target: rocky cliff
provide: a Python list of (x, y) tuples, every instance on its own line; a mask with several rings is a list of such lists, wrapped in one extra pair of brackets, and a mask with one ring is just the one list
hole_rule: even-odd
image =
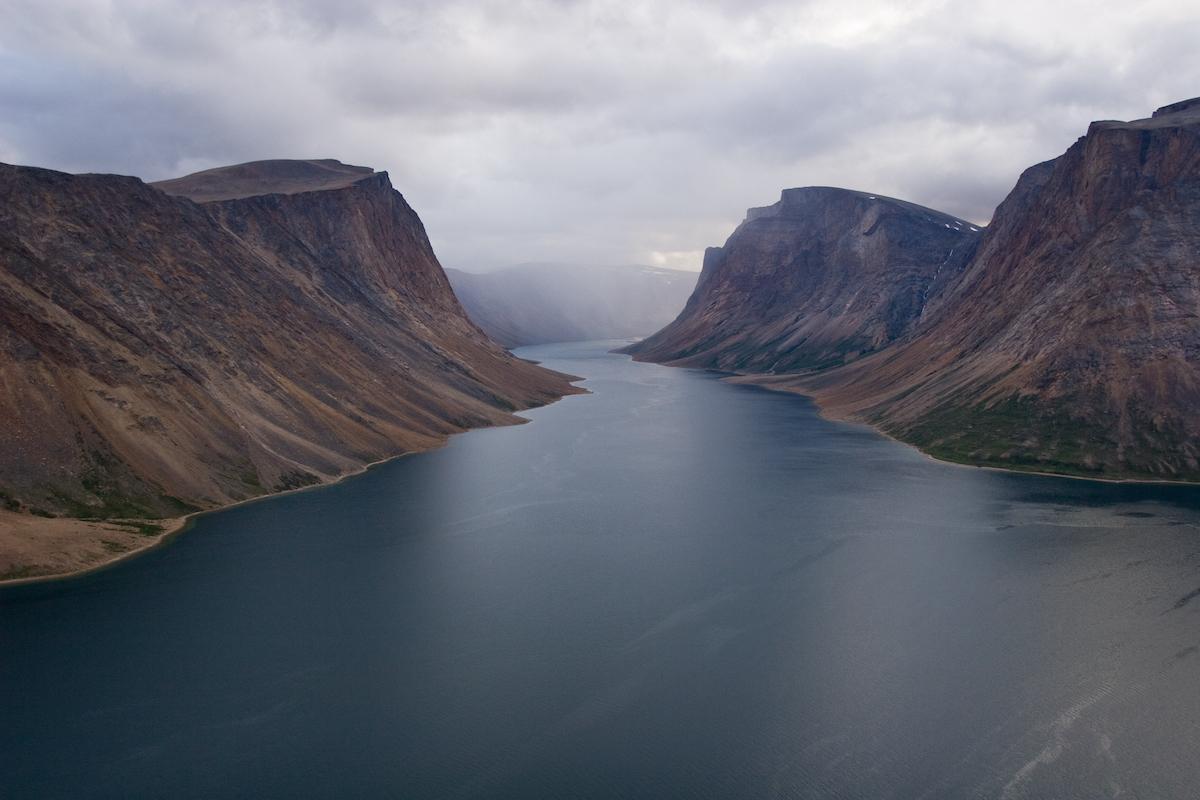
[(927, 307), (970, 259), (980, 235), (979, 227), (940, 212), (884, 196), (828, 187), (785, 189), (779, 202), (769, 207), (753, 209), (722, 247), (707, 249), (699, 283), (680, 316), (662, 331), (624, 350), (643, 360), (735, 371), (788, 372), (840, 365), (886, 346), (914, 328)]
[(484, 336), (463, 314), (415, 213), (382, 173), (329, 161), (246, 164), (154, 185), (114, 175), (71, 175), (35, 168), (0, 165), (0, 501), (12, 512), (92, 518), (155, 518), (327, 480), (386, 457), (431, 446), (468, 427), (517, 422), (511, 413), (573, 392), (567, 377), (514, 358)]
[(494, 339), (508, 347), (554, 342), (633, 338), (653, 333), (672, 320), (684, 305), (696, 282), (696, 273), (640, 265), (592, 267), (558, 264), (527, 264), (480, 274), (448, 269), (447, 274), (456, 293), (472, 320)]
[[(979, 239), (961, 245), (970, 257), (933, 277), (915, 270), (931, 286), (917, 313), (846, 316), (860, 297), (897, 297), (897, 292), (880, 293), (877, 270), (851, 282), (832, 305), (826, 282), (792, 290), (797, 262), (789, 250), (774, 246), (780, 235), (755, 236), (749, 248), (739, 241), (753, 232), (753, 215), (731, 239), (753, 267), (736, 270), (743, 283), (729, 283), (729, 245), (716, 255), (680, 320), (636, 349), (638, 357), (759, 372), (808, 371), (802, 375), (762, 375), (741, 380), (812, 394), (831, 415), (866, 421), (937, 456), (969, 463), (1117, 478), (1200, 479), (1200, 271), (1200, 103), (1199, 99), (1168, 105), (1142, 121), (1098, 121), (1059, 158), (1027, 169)], [(816, 205), (789, 225), (798, 241), (820, 241), (819, 254), (833, 254), (853, 215), (832, 216)], [(812, 337), (781, 338), (777, 305), (785, 291), (795, 330), (839, 331), (832, 344), (813, 354)], [(865, 332), (878, 351), (837, 367), (840, 346), (853, 349)], [(890, 327), (883, 322), (894, 316), (908, 323)], [(841, 255), (815, 263), (845, 263)], [(732, 357), (725, 342), (739, 343)]]
[(832, 413), (868, 420), (938, 456), (960, 461), (1099, 476), (1200, 479), (1200, 354), (1200, 99), (1162, 108), (1150, 118), (1131, 122), (1099, 121), (1061, 157), (1027, 170), (998, 210), (974, 258), (943, 296), (938, 309), (908, 341), (855, 366), (802, 382)]

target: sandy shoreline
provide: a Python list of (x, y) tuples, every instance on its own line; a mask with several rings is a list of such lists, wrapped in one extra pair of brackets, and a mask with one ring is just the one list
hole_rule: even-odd
[[(241, 506), (301, 492), (323, 489), (359, 475), (374, 467), (407, 456), (432, 451), (444, 446), (443, 442), (433, 447), (402, 453), (372, 462), (360, 468), (308, 486), (268, 493), (212, 508), (202, 510), (177, 518), (129, 521), (163, 526), (161, 532), (156, 534), (136, 534), (144, 543), (116, 553), (105, 559), (86, 563), (78, 568), (19, 577), (0, 579), (0, 587), (71, 579), (102, 570), (167, 544), (174, 538), (190, 529), (200, 516), (226, 511)], [(94, 521), (65, 518), (42, 519), (9, 512), (0, 512), (0, 524), (11, 523), (13, 517), (34, 521), (34, 525), (28, 526), (29, 532), (43, 539), (48, 532), (52, 535), (60, 531), (65, 534), (89, 531), (95, 536), (109, 536), (121, 529), (122, 523), (108, 520)], [(7, 544), (4, 532), (0, 530), (0, 547)]]
[[(363, 474), (369, 470), (404, 457), (435, 451), (445, 446), (452, 436), (500, 426), (492, 425), (468, 429), (447, 435), (442, 441), (431, 447), (399, 453), (366, 464), (359, 468), (308, 486), (268, 493), (175, 518), (151, 520), (83, 520), (63, 517), (45, 518), (0, 510), (0, 553), (41, 551), (42, 564), (31, 564), (26, 569), (38, 569), (60, 563), (63, 569), (0, 579), (0, 587), (68, 580), (103, 570), (167, 544), (191, 528), (198, 517), (296, 493), (319, 490)], [(577, 386), (581, 391), (564, 395), (541, 406), (534, 406), (514, 412), (513, 426), (527, 424), (533, 420), (515, 415), (558, 402), (566, 397), (590, 393)], [(139, 524), (162, 526), (161, 533), (151, 534), (130, 531)], [(6, 565), (0, 560), (0, 570), (17, 571), (20, 565)], [(49, 563), (45, 563), (47, 544), (51, 549)], [(115, 550), (116, 545), (128, 549)]]

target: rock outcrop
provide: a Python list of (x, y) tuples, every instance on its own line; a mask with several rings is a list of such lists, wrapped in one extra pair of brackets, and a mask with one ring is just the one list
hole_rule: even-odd
[(0, 501), (9, 511), (90, 518), (152, 519), (324, 481), (384, 458), (436, 445), (448, 435), (471, 427), (518, 422), (512, 411), (546, 403), (573, 391), (568, 377), (517, 359), (492, 342), (467, 319), (435, 257), (419, 218), (381, 172), (331, 161), (274, 161), (220, 169), (154, 185), (115, 175), (75, 175), (0, 164)]
[(969, 260), (980, 236), (979, 227), (941, 212), (882, 196), (828, 187), (785, 189), (779, 203), (751, 210), (723, 247), (707, 249), (699, 283), (680, 316), (662, 331), (625, 349), (638, 359), (732, 371), (789, 372), (837, 366), (881, 349), (910, 331), (922, 317), (926, 308)]

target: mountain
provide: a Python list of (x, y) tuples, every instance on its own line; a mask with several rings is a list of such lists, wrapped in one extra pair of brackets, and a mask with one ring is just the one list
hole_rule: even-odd
[(1151, 118), (1130, 122), (1098, 121), (1062, 156), (1027, 170), (997, 212), (973, 260), (943, 299), (941, 311), (910, 341), (852, 369), (811, 380), (805, 384), (832, 413), (865, 419), (937, 456), (953, 460), (1099, 476), (1200, 479), (1200, 235), (1200, 103), (1199, 99), (1161, 108)]
[(482, 274), (447, 269), (447, 275), (469, 316), (491, 337), (508, 347), (553, 342), (627, 338), (646, 335), (664, 326), (682, 308), (696, 281), (696, 273), (645, 266), (586, 267), (554, 264), (527, 264)]
[[(1060, 157), (1028, 169), (998, 209), (969, 261), (937, 292), (910, 331), (879, 352), (842, 367), (796, 376), (757, 376), (745, 380), (812, 395), (829, 415), (867, 422), (938, 457), (968, 463), (1111, 478), (1200, 479), (1200, 285), (1200, 98), (1163, 107), (1146, 120), (1097, 122)], [(757, 289), (769, 295), (778, 276), (766, 276)]]
[(773, 206), (752, 209), (722, 247), (707, 249), (700, 281), (679, 317), (658, 333), (625, 349), (640, 359), (680, 365), (734, 371), (770, 372), (815, 369), (841, 364), (878, 350), (907, 333), (919, 322), (926, 307), (971, 258), (981, 233), (979, 227), (946, 214), (896, 199), (830, 187), (787, 189)]
[[(435, 446), (448, 435), (472, 427), (520, 422), (512, 413), (576, 391), (563, 376), (514, 357), (489, 340), (464, 316), (417, 217), (383, 172), (326, 161), (269, 161), (224, 168), (152, 185), (128, 176), (67, 174), (36, 168), (0, 165), (0, 466), (0, 499), (14, 528), (17, 512), (53, 517), (149, 520), (333, 479), (384, 458)], [(52, 566), (9, 562), (9, 570), (46, 571)]]

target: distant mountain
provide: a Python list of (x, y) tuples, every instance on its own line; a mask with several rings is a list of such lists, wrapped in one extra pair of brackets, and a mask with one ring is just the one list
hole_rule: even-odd
[(511, 413), (575, 391), (561, 375), (515, 358), (481, 335), (465, 316), (427, 240), (421, 221), (383, 173), (330, 161), (271, 161), (220, 169), (150, 186), (133, 177), (69, 174), (0, 164), (0, 500), (10, 511), (91, 518), (155, 518), (327, 480), (383, 458), (436, 445), (451, 433), (476, 426), (518, 422)]
[[(870, 422), (934, 455), (962, 462), (1103, 477), (1200, 479), (1200, 255), (1200, 98), (1163, 107), (1146, 120), (1096, 122), (1063, 156), (1027, 169), (982, 235), (971, 258), (931, 294), (915, 324), (894, 343), (846, 366), (794, 376), (753, 377), (746, 380), (813, 395), (828, 414)], [(752, 295), (774, 296), (791, 264), (777, 258), (749, 289)], [(707, 287), (722, 283), (722, 262), (714, 262), (715, 275), (704, 275), (688, 309), (708, 305)], [(711, 330), (731, 323), (724, 318), (710, 320)], [(749, 363), (748, 371), (760, 371), (761, 361)]]
[(684, 304), (695, 283), (697, 273), (643, 266), (586, 267), (555, 264), (527, 264), (482, 274), (447, 269), (449, 280), (471, 319), (497, 341), (508, 347), (552, 342), (626, 338), (648, 335), (670, 321)]
[(831, 187), (785, 189), (779, 202), (769, 207), (751, 209), (723, 247), (707, 249), (700, 281), (679, 318), (657, 333), (625, 350), (645, 360), (734, 371), (794, 371), (839, 365), (881, 348), (913, 329), (927, 306), (971, 257), (980, 236), (980, 227), (927, 208), (886, 197)]

